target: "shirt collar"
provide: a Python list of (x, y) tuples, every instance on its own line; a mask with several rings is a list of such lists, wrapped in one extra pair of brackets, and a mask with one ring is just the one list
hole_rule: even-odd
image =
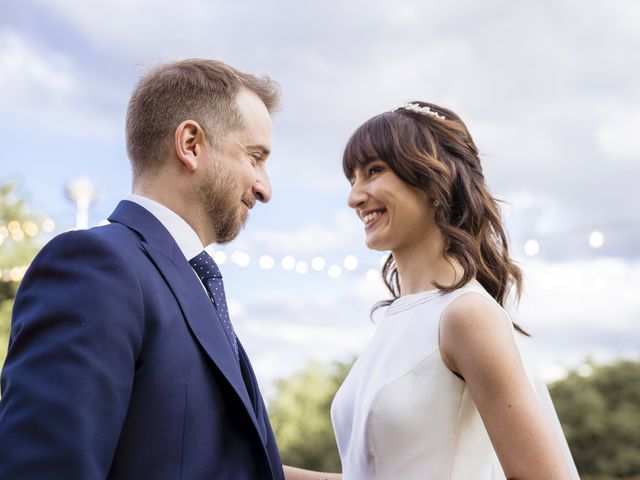
[(147, 210), (158, 219), (171, 235), (187, 260), (192, 259), (204, 250), (202, 243), (193, 228), (182, 218), (177, 214), (165, 206), (155, 201), (141, 195), (136, 194), (132, 194), (126, 199), (138, 204)]

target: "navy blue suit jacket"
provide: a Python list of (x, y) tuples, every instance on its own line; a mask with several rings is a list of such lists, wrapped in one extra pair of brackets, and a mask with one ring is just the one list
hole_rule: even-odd
[(134, 202), (124, 201), (119, 204), (107, 226), (61, 234), (46, 245), (33, 262), (21, 284), (14, 305), (9, 350), (1, 377), (0, 424), (0, 479), (80, 480), (85, 479), (233, 479), (284, 479), (281, 462), (258, 385), (246, 354), (240, 345), (240, 366), (225, 336), (210, 299), (170, 234), (154, 216)]

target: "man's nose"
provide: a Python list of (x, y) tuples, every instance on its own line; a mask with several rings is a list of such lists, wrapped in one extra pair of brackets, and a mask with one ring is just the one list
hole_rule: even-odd
[(261, 172), (257, 177), (253, 187), (252, 191), (256, 199), (261, 202), (266, 203), (271, 200), (272, 192), (271, 185), (268, 176), (266, 172)]

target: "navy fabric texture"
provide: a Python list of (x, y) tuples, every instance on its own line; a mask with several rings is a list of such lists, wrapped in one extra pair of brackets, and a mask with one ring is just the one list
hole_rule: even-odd
[(225, 332), (190, 265), (169, 233), (155, 217), (134, 202), (122, 201), (110, 218), (111, 225), (61, 234), (46, 245), (36, 257), (23, 280), (15, 300), (8, 353), (0, 380), (0, 478), (13, 480), (126, 479), (227, 479), (231, 480), (284, 479), (280, 457), (254, 373), (242, 347), (239, 343), (240, 363), (229, 344)]

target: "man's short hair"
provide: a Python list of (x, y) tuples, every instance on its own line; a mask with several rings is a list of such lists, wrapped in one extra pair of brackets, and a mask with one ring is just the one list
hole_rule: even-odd
[(126, 120), (126, 145), (132, 167), (134, 180), (144, 173), (157, 170), (161, 167), (168, 151), (174, 140), (174, 132), (182, 121), (191, 120), (198, 122), (205, 131), (208, 139), (213, 144), (219, 146), (225, 134), (240, 126), (241, 119), (235, 103), (236, 96), (242, 88), (254, 92), (263, 102), (270, 113), (277, 108), (279, 101), (279, 85), (268, 77), (258, 77), (242, 72), (219, 61), (203, 59), (189, 59), (155, 66), (142, 77), (133, 92), (129, 102)]

